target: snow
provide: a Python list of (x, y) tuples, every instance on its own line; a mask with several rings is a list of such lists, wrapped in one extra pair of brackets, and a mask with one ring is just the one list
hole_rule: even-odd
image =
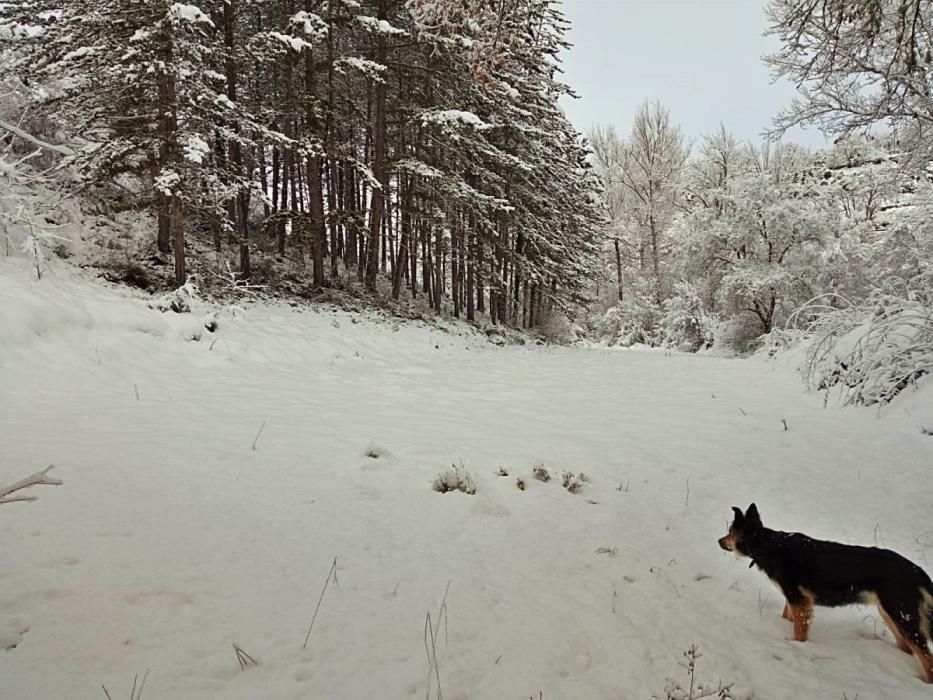
[(192, 23), (204, 23), (213, 26), (213, 22), (200, 8), (195, 5), (180, 3), (175, 3), (169, 8), (168, 17), (174, 21), (184, 21)]
[(431, 123), (442, 125), (457, 125), (466, 126), (480, 130), (488, 129), (492, 127), (475, 114), (471, 112), (462, 110), (451, 109), (447, 110), (435, 110), (426, 112), (421, 115), (422, 123), (427, 124)]
[(402, 29), (392, 26), (388, 21), (370, 16), (358, 15), (355, 20), (369, 31), (394, 36), (407, 36), (408, 32)]
[[(781, 613), (783, 601), (763, 575), (717, 549), (732, 507), (757, 501), (766, 524), (828, 538), (889, 546), (930, 568), (929, 500), (917, 485), (927, 482), (933, 440), (916, 429), (933, 415), (933, 392), (911, 392), (903, 411), (825, 410), (784, 364), (634, 350), (491, 346), (480, 334), (458, 328), (396, 323), (337, 311), (251, 303), (242, 314), (220, 312), (213, 334), (202, 322), (219, 309), (196, 303), (191, 314), (160, 313), (129, 292), (96, 286), (61, 265), (37, 282), (26, 261), (0, 257), (0, 483), (9, 483), (53, 463), (63, 486), (36, 490), (37, 503), (0, 505), (0, 669), (4, 700), (62, 697), (78, 700), (128, 696), (135, 675), (148, 674), (143, 699), (188, 699), (426, 697), (429, 673), (424, 624), (430, 611), (440, 683), (446, 698), (646, 698), (663, 693), (669, 676), (683, 681), (682, 654), (693, 642), (700, 646), (699, 680), (735, 682), (734, 696), (762, 700), (930, 697), (914, 660), (898, 651), (872, 608), (818, 609), (808, 644), (795, 643)], [(454, 465), (471, 477), (476, 494), (432, 490)], [(561, 487), (561, 473), (587, 474), (576, 495)], [(259, 662), (241, 672), (233, 643)], [(542, 464), (553, 478), (545, 484), (531, 475)], [(320, 597), (320, 605), (306, 649), (301, 648)]]
[(317, 39), (321, 39), (326, 38), (328, 27), (325, 21), (319, 15), (304, 11), (300, 11), (292, 16), (289, 23), (304, 33)]
[(205, 157), (209, 155), (211, 151), (210, 146), (200, 134), (187, 134), (183, 146), (185, 160), (199, 164), (203, 163)]
[(63, 62), (73, 61), (93, 54), (97, 49), (94, 47), (83, 47), (67, 53), (61, 58)]
[(299, 52), (305, 49), (310, 49), (314, 46), (301, 37), (280, 33), (282, 32), (271, 31), (273, 32), (269, 32), (269, 36), (284, 44), (296, 52)]
[(395, 162), (395, 168), (400, 172), (407, 172), (428, 179), (433, 179), (443, 177), (443, 172), (436, 168), (427, 164), (420, 160), (413, 158), (404, 158)]
[(181, 176), (175, 171), (169, 168), (162, 170), (158, 176), (154, 180), (154, 188), (167, 196), (171, 196), (174, 188), (180, 184), (181, 180)]
[(347, 68), (357, 70), (370, 78), (381, 82), (385, 82), (381, 75), (387, 70), (387, 66), (371, 60), (354, 57), (341, 57), (335, 61), (335, 69), (342, 72)]

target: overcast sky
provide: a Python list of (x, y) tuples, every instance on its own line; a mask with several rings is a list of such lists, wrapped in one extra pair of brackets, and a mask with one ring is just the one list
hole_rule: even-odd
[[(775, 48), (774, 39), (761, 36), (766, 27), (765, 0), (563, 0), (564, 12), (572, 24), (569, 39), (575, 45), (564, 57), (564, 79), (581, 98), (561, 101), (568, 115), (578, 130), (585, 131), (595, 123), (612, 123), (622, 135), (628, 133), (635, 112), (645, 100), (661, 100), (689, 139), (717, 130), (721, 122), (741, 140), (760, 140), (760, 133), (770, 125), (770, 120), (795, 94), (790, 83), (772, 84), (770, 72), (760, 59)], [(795, 132), (784, 138), (814, 147), (826, 143), (819, 131)]]

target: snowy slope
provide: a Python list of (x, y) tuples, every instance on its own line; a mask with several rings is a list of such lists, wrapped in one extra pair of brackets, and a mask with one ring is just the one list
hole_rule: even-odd
[[(16, 646), (0, 654), (0, 697), (91, 699), (129, 697), (134, 675), (149, 672), (142, 699), (436, 698), (438, 677), (444, 698), (647, 698), (663, 694), (668, 676), (683, 679), (682, 653), (692, 642), (700, 645), (699, 679), (735, 683), (735, 697), (763, 699), (930, 698), (915, 661), (897, 650), (873, 609), (818, 610), (810, 643), (796, 644), (780, 615), (783, 600), (761, 574), (717, 549), (732, 506), (757, 501), (766, 524), (819, 536), (894, 547), (933, 570), (930, 473), (933, 439), (916, 430), (930, 401), (877, 418), (872, 411), (823, 410), (819, 397), (804, 395), (792, 370), (752, 361), (605, 349), (494, 347), (474, 338), (416, 326), (375, 323), (342, 313), (256, 306), (235, 317), (222, 313), (216, 334), (202, 332), (197, 316), (161, 315), (137, 299), (60, 275), (30, 282), (28, 267), (0, 260), (0, 484), (54, 462), (63, 486), (38, 490), (38, 503), (0, 505), (0, 640)], [(430, 484), (441, 470), (461, 461), (478, 486), (476, 495), (434, 493)], [(538, 462), (554, 473), (584, 471), (588, 480), (579, 494), (529, 478)], [(436, 631), (437, 666), (429, 692), (424, 620), (429, 611)], [(306, 650), (302, 644), (335, 556), (338, 585), (327, 586)], [(233, 642), (260, 663), (241, 672)]]

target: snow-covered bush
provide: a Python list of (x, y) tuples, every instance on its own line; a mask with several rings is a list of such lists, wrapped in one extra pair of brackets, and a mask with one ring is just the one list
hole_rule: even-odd
[(555, 309), (547, 313), (540, 326), (540, 335), (546, 340), (551, 343), (563, 345), (573, 342), (576, 336), (572, 325), (564, 313)]
[(684, 351), (693, 352), (712, 345), (716, 320), (714, 316), (708, 312), (696, 286), (690, 282), (683, 281), (675, 283), (672, 297), (666, 303), (665, 324), (668, 329), (664, 344)]
[(637, 291), (624, 299), (620, 305), (620, 315), (623, 322), (617, 344), (627, 347), (632, 345), (641, 344), (653, 346), (661, 345), (665, 335), (665, 330), (663, 326), (664, 312), (655, 302), (651, 294)]
[(749, 312), (721, 322), (717, 324), (713, 333), (713, 350), (719, 353), (734, 355), (745, 355), (758, 349), (763, 341), (761, 330), (760, 320), (753, 314)]
[(450, 468), (440, 473), (435, 479), (432, 485), (433, 490), (441, 493), (445, 493), (453, 491), (460, 491), (471, 495), (476, 493), (476, 487), (472, 477), (468, 471), (462, 466), (451, 465)]
[(149, 307), (163, 312), (172, 311), (176, 313), (190, 313), (193, 301), (198, 297), (198, 288), (189, 277), (187, 282), (172, 292), (168, 293), (149, 303)]
[(933, 372), (933, 273), (928, 273), (911, 280), (906, 295), (896, 295), (880, 290), (874, 293), (864, 302), (818, 315), (808, 328), (812, 337), (802, 369), (809, 386), (817, 390), (836, 391), (843, 404), (867, 405), (885, 404), (922, 377)]

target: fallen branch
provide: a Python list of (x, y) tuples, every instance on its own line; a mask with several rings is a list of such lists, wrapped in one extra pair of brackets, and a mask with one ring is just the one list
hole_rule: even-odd
[(55, 467), (51, 464), (45, 469), (24, 478), (8, 486), (0, 487), (0, 504), (19, 502), (29, 502), (37, 500), (36, 496), (19, 495), (15, 496), (10, 495), (16, 492), (23, 490), (36, 485), (52, 485), (57, 486), (63, 483), (61, 480), (47, 476), (48, 472)]
[(0, 128), (41, 148), (55, 152), (65, 156), (70, 156), (74, 154), (68, 147), (48, 143), (32, 135), (18, 127), (3, 120), (0, 120)]

